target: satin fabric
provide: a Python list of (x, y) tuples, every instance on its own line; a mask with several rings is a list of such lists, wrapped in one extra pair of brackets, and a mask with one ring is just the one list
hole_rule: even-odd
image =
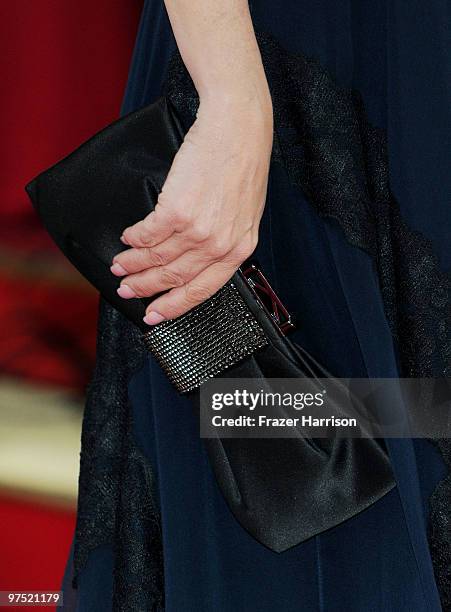
[[(243, 530), (229, 511), (215, 481), (188, 401), (177, 396), (152, 358), (130, 384), (136, 439), (155, 469), (163, 532), (166, 608), (170, 611), (285, 611), (417, 612), (441, 610), (427, 539), (428, 499), (445, 472), (443, 461), (427, 441), (391, 440), (386, 441), (398, 486), (376, 504), (350, 520), (280, 555), (264, 548)], [(279, 2), (262, 0), (250, 2), (255, 26), (272, 33), (287, 49), (315, 57), (344, 85), (360, 90), (371, 122), (387, 130), (392, 187), (407, 221), (431, 240), (445, 270), (451, 264), (446, 237), (450, 221), (445, 194), (450, 192), (451, 180), (444, 159), (451, 120), (445, 78), (450, 66), (449, 41), (444, 36), (449, 19), (445, 3), (397, 2)], [(396, 349), (387, 323), (372, 260), (368, 255), (347, 243), (337, 223), (321, 220), (299, 190), (290, 184), (283, 166), (271, 167), (267, 202), (257, 255), (272, 284), (302, 324), (295, 337), (337, 376), (398, 376)], [(123, 108), (124, 113), (152, 102), (160, 94), (174, 42), (162, 3), (150, 0), (145, 5)], [(80, 578), (78, 610), (108, 610), (112, 549), (95, 550)]]
[[(118, 279), (110, 273), (110, 263), (117, 252), (124, 249), (118, 238), (126, 228), (142, 219), (154, 208), (175, 154), (183, 139), (183, 132), (176, 113), (164, 96), (158, 101), (117, 121), (91, 138), (70, 155), (34, 179), (26, 188), (43, 223), (58, 246), (83, 275), (97, 288), (103, 298), (143, 331), (149, 332), (142, 320), (148, 300), (123, 300), (117, 295)], [(361, 435), (361, 439), (336, 437), (314, 444), (298, 433), (295, 438), (280, 440), (207, 439), (205, 444), (216, 479), (233, 515), (254, 538), (272, 551), (281, 552), (337, 525), (372, 505), (394, 487), (394, 479), (385, 446), (378, 441)], [(193, 406), (197, 410), (199, 395), (191, 370), (195, 352), (208, 351), (208, 359), (198, 361), (198, 369), (205, 365), (219, 370), (218, 375), (227, 378), (307, 378), (318, 391), (323, 387), (317, 378), (330, 378), (330, 374), (301, 347), (284, 338), (258, 304), (241, 274), (235, 273), (232, 284), (211, 299), (205, 313), (202, 306), (171, 324), (171, 332), (155, 340), (154, 332), (146, 334), (146, 342), (172, 382), (189, 381)], [(219, 365), (224, 353), (235, 356), (225, 371)], [(336, 416), (347, 416), (337, 404), (328, 403)], [(199, 344), (183, 352), (184, 343), (191, 344), (193, 335)], [(246, 321), (251, 313), (255, 324), (251, 331)], [(176, 347), (179, 352), (176, 361), (169, 356)], [(123, 202), (127, 199), (134, 204), (124, 209)], [(340, 383), (335, 382), (335, 393), (342, 391)], [(211, 351), (212, 346), (219, 347), (216, 353)], [(335, 394), (329, 386), (329, 398)]]

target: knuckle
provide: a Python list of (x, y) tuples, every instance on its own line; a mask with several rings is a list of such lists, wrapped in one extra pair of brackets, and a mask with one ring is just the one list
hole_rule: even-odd
[(145, 297), (147, 294), (148, 288), (146, 287), (146, 283), (142, 280), (136, 280), (127, 283), (134, 292), (135, 292), (138, 297)]
[(183, 209), (177, 209), (171, 214), (172, 221), (177, 229), (181, 229), (186, 228), (189, 224), (191, 220), (190, 214), (187, 210)]
[(188, 305), (195, 305), (207, 300), (211, 297), (211, 292), (207, 286), (198, 283), (194, 283), (186, 286), (185, 293), (185, 298)]
[(137, 240), (144, 245), (149, 243), (150, 241), (150, 235), (148, 229), (144, 226), (143, 225), (137, 233)]
[(161, 269), (160, 279), (162, 283), (165, 287), (179, 287), (184, 284), (184, 280), (181, 274), (169, 269)]
[(163, 308), (159, 307), (159, 311), (163, 316), (164, 314), (165, 319), (170, 320), (177, 318), (182, 312), (179, 308), (179, 310), (171, 304), (166, 304)]
[(162, 253), (158, 251), (151, 248), (147, 247), (145, 251), (145, 257), (146, 261), (150, 266), (159, 267), (166, 265), (166, 260)]
[(154, 210), (155, 210), (167, 207), (170, 201), (170, 199), (167, 192), (166, 186), (166, 182), (165, 182), (158, 196), (156, 205)]
[(255, 250), (258, 240), (258, 236), (250, 235), (244, 239), (234, 250), (234, 256), (241, 262), (245, 260), (251, 256)]
[(207, 247), (207, 251), (211, 256), (215, 258), (219, 258), (225, 256), (230, 249), (228, 240), (221, 236), (216, 236), (209, 240)]
[(195, 243), (199, 243), (203, 242), (207, 240), (209, 236), (209, 230), (206, 226), (200, 225), (194, 225), (190, 230), (189, 234), (189, 238)]
[(155, 284), (152, 280), (152, 276), (145, 272), (135, 274), (131, 277), (127, 277), (127, 283), (130, 287), (135, 293), (139, 297), (149, 297), (155, 293)]
[[(168, 295), (164, 297), (161, 303), (157, 304), (156, 308), (158, 312), (164, 316), (165, 318), (170, 320), (178, 317), (186, 311), (183, 308), (183, 304), (180, 304), (180, 298), (178, 301), (173, 295), (172, 297), (170, 291)], [(150, 310), (152, 310), (154, 306), (150, 306)]]

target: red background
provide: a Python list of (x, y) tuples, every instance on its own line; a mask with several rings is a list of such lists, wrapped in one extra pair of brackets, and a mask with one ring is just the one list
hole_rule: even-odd
[[(56, 384), (83, 392), (90, 375), (94, 354), (97, 296), (57, 252), (40, 226), (24, 191), (24, 186), (33, 176), (58, 160), (95, 132), (118, 116), (142, 2), (132, 0), (0, 0), (0, 60), (1, 64), (0, 137), (0, 373)], [(0, 589), (58, 589), (73, 531), (74, 513), (53, 507), (50, 501), (37, 504), (0, 495)]]
[(4, 371), (80, 388), (86, 384), (93, 358), (96, 296), (60, 257), (41, 228), (24, 191), (24, 185), (39, 172), (54, 163), (99, 129), (118, 116), (139, 16), (141, 0), (13, 0), (0, 0), (0, 55), (2, 82), (0, 106), (0, 368)]

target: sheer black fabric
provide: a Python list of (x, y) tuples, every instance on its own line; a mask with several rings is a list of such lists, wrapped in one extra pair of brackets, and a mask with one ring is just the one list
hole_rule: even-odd
[(97, 361), (93, 379), (88, 392), (82, 431), (78, 510), (74, 549), (74, 575), (73, 586), (77, 586), (78, 574), (85, 564), (90, 551), (103, 544), (111, 544), (114, 550), (113, 609), (122, 611), (157, 610), (163, 609), (163, 573), (161, 532), (154, 498), (152, 469), (134, 441), (127, 385), (132, 375), (143, 365), (146, 352), (138, 329), (107, 303), (102, 301), (99, 314)]

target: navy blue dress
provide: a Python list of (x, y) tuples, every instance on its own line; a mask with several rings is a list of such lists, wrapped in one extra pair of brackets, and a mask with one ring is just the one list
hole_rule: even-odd
[[(269, 279), (300, 324), (295, 338), (336, 376), (353, 377), (439, 376), (450, 373), (449, 315), (450, 215), (451, 174), (447, 166), (451, 129), (450, 83), (451, 61), (450, 15), (445, 1), (357, 0), (251, 0), (250, 5), (276, 112), (276, 149), (270, 171), (268, 194), (256, 256)], [(275, 553), (258, 544), (235, 520), (216, 485), (189, 402), (176, 394), (153, 358), (149, 355), (129, 380), (132, 438), (152, 469), (161, 530), (165, 607), (168, 612), (346, 612), (429, 612), (442, 610), (438, 586), (446, 609), (446, 570), (430, 555), (440, 544), (440, 510), (434, 510), (436, 522), (431, 537), (431, 499), (442, 499), (446, 466), (436, 446), (425, 440), (386, 440), (398, 486), (371, 507), (348, 521), (281, 554)], [(176, 54), (176, 47), (162, 1), (146, 0), (123, 106), (123, 114), (149, 104), (165, 92), (171, 95), (187, 122), (193, 119), (195, 96)], [(117, 604), (113, 593), (118, 565), (116, 544), (108, 540), (92, 547), (79, 572), (75, 608), (82, 611), (162, 609), (162, 603)], [(347, 142), (355, 132), (354, 112), (362, 148)], [(385, 200), (387, 171), (392, 199)], [(318, 175), (304, 172), (310, 162)], [(362, 221), (371, 206), (370, 222)], [(73, 596), (67, 585), (67, 603)]]

